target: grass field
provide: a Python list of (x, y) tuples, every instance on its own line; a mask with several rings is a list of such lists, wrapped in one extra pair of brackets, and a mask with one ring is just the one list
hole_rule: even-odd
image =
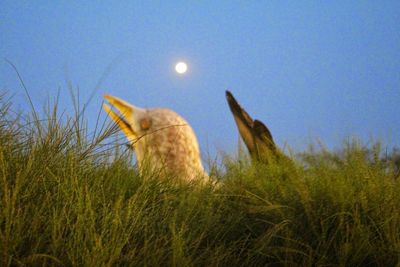
[(114, 128), (98, 124), (95, 135), (88, 134), (83, 111), (69, 118), (58, 114), (57, 105), (48, 108), (47, 115), (39, 117), (35, 111), (17, 117), (3, 95), (0, 107), (0, 266), (205, 266), (400, 266), (400, 178), (393, 162), (381, 160), (383, 154), (378, 145), (367, 151), (356, 141), (344, 144), (340, 154), (321, 149), (308, 151), (297, 157), (295, 165), (253, 165), (244, 157), (237, 159), (225, 158), (223, 166), (213, 166), (211, 176), (218, 184), (185, 183), (175, 181), (174, 177), (140, 176), (132, 163), (131, 155), (123, 145), (103, 145), (117, 142)]

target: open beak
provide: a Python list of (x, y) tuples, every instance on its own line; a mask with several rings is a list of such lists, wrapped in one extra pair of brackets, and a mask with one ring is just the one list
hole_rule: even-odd
[(254, 138), (254, 134), (253, 130), (254, 122), (253, 118), (243, 109), (234, 97), (229, 91), (226, 91), (226, 97), (228, 104), (238, 128), (240, 134), (248, 149), (251, 154), (256, 150), (256, 144)]
[[(136, 134), (129, 123), (127, 122), (126, 118), (130, 117), (131, 118), (133, 114), (134, 110), (134, 107), (130, 104), (123, 100), (113, 96), (109, 95), (105, 95), (104, 97), (107, 102), (111, 105), (109, 105), (105, 103), (103, 105), (103, 109), (113, 121), (117, 124), (127, 137), (136, 136)], [(115, 112), (114, 112), (112, 108), (113, 108), (119, 112), (119, 114)]]
[(248, 149), (251, 155), (255, 157), (260, 161), (262, 156), (261, 154), (265, 151), (270, 151), (276, 156), (277, 150), (271, 134), (269, 130), (265, 125), (265, 124), (258, 120), (254, 120), (240, 105), (234, 97), (229, 91), (226, 91), (226, 98), (240, 134)]

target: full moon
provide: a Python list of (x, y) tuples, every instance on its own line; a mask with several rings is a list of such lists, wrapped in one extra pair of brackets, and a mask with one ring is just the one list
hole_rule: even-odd
[(187, 70), (187, 64), (184, 62), (178, 62), (175, 67), (176, 72), (180, 74), (184, 74)]

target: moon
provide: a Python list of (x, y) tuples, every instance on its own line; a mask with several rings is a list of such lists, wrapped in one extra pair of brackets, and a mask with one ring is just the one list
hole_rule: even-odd
[(186, 73), (186, 72), (188, 68), (186, 63), (184, 62), (179, 62), (175, 65), (175, 69), (177, 73), (182, 74)]

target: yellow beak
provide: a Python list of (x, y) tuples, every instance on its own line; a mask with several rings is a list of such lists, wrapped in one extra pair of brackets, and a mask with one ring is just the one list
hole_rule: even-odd
[[(127, 122), (126, 118), (132, 118), (134, 107), (130, 104), (123, 100), (113, 96), (109, 95), (104, 96), (105, 100), (111, 105), (107, 105), (105, 102), (103, 105), (103, 109), (113, 121), (117, 124), (127, 137), (137, 136), (136, 135), (136, 134), (129, 123)], [(116, 109), (119, 113), (119, 114), (113, 111), (112, 108)]]

